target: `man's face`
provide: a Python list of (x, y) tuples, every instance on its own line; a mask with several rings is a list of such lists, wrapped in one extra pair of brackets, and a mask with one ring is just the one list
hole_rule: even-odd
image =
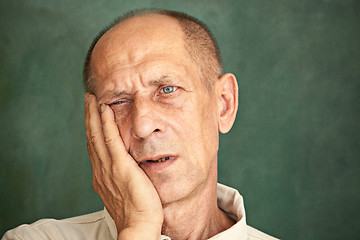
[(92, 71), (95, 79), (95, 94), (100, 104), (104, 103), (110, 105), (114, 112), (120, 134), (128, 151), (151, 180), (158, 192), (163, 204), (175, 201), (185, 197), (199, 189), (210, 179), (216, 180), (216, 172), (218, 141), (218, 114), (217, 100), (214, 93), (206, 90), (201, 81), (198, 68), (187, 55), (184, 46), (184, 37), (180, 27), (175, 20), (164, 16), (148, 16), (136, 17), (113, 28), (100, 39), (93, 52), (91, 62)]

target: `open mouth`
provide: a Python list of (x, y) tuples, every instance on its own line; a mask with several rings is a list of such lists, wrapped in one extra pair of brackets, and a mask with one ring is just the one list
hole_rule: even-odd
[(148, 160), (145, 162), (153, 162), (154, 163), (163, 162), (170, 159), (170, 157), (165, 157), (161, 158), (157, 160)]
[(174, 157), (162, 157), (164, 158), (160, 158), (156, 160), (148, 160), (138, 163), (140, 165), (146, 163), (157, 163), (164, 162), (164, 161), (172, 159)]

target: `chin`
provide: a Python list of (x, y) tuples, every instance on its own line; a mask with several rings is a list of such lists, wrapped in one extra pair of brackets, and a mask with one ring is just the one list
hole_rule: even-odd
[(164, 205), (179, 201), (188, 197), (199, 187), (200, 183), (198, 185), (197, 182), (193, 180), (193, 181), (190, 182), (186, 181), (164, 181), (159, 183), (153, 183), (159, 195), (162, 204)]

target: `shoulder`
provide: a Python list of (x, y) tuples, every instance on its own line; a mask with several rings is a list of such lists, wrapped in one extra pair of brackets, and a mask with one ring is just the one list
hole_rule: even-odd
[(247, 225), (247, 230), (248, 240), (278, 240), (278, 238), (273, 237), (256, 229), (252, 227)]
[(100, 211), (98, 212), (61, 220), (51, 219), (43, 219), (31, 224), (27, 224), (21, 225), (14, 229), (10, 230), (3, 236), (2, 240), (23, 239), (21, 240), (32, 239), (60, 239), (58, 240), (67, 239), (97, 239), (98, 236), (102, 236), (102, 239), (112, 239), (109, 229), (105, 220), (104, 211)]

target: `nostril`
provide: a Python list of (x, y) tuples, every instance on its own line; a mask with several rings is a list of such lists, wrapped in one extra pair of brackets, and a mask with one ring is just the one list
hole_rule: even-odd
[(155, 129), (154, 132), (159, 132), (160, 130), (159, 129)]

